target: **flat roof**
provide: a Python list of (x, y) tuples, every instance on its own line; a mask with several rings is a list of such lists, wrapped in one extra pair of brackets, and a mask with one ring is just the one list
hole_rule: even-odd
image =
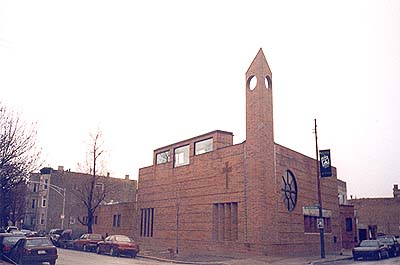
[(219, 133), (223, 134), (232, 135), (233, 137), (233, 133), (231, 132), (220, 130), (216, 130), (200, 135), (187, 139), (171, 144), (155, 149), (154, 152), (161, 151), (162, 149), (166, 149), (172, 146), (176, 146), (181, 144), (184, 143), (188, 142), (193, 141), (200, 138), (204, 138), (211, 135)]

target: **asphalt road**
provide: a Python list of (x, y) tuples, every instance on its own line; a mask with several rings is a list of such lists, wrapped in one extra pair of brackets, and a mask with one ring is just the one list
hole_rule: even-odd
[(58, 248), (59, 257), (56, 264), (59, 265), (101, 265), (105, 264), (116, 265), (154, 265), (167, 264), (163, 262), (139, 258), (118, 257), (114, 257), (107, 255), (101, 255), (94, 253), (85, 252), (81, 251), (69, 250)]
[[(101, 255), (94, 253), (85, 252), (81, 251), (69, 250), (58, 248), (58, 254), (59, 256), (57, 260), (56, 265), (156, 265), (167, 264), (167, 262), (163, 262), (141, 258), (137, 257), (138, 258), (118, 257), (114, 257), (107, 255)], [(0, 264), (12, 264), (0, 260)]]

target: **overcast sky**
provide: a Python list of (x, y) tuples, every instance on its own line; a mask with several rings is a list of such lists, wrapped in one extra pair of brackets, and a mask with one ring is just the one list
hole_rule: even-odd
[(113, 176), (122, 177), (126, 174), (137, 180), (138, 168), (151, 165), (154, 149), (217, 129), (234, 132), (234, 143), (245, 141), (245, 73), (259, 49), (262, 47), (273, 74), (275, 142), (314, 158), (315, 146), (313, 130), (315, 117), (318, 121), (319, 149), (331, 149), (332, 163), (337, 167), (338, 177), (347, 182), (348, 194), (360, 197), (392, 196), (393, 184), (400, 183), (400, 105), (400, 1), (156, 1), (34, 1), (0, 0), (0, 87), (2, 103), (20, 112), (26, 121), (38, 121), (39, 143), (43, 149), (45, 164), (56, 168), (61, 164), (66, 169), (77, 170), (76, 164), (84, 159), (89, 133), (99, 127), (103, 132), (107, 151), (108, 169)]

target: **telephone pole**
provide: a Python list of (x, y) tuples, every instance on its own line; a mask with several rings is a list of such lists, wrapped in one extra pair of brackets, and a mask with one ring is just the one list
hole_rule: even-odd
[(324, 233), (324, 226), (322, 210), (322, 202), (321, 193), (320, 176), (319, 155), (318, 145), (317, 128), (317, 123), (315, 118), (314, 121), (315, 125), (314, 130), (315, 135), (316, 153), (316, 169), (317, 175), (316, 173), (317, 181), (318, 202), (319, 218), (319, 219), (317, 223), (319, 227), (320, 239), (320, 250), (321, 258), (325, 258), (325, 254)]

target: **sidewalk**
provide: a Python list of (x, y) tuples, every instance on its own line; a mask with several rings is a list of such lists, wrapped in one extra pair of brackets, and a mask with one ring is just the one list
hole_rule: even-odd
[(351, 259), (352, 257), (351, 251), (345, 251), (340, 255), (326, 255), (326, 259), (322, 259), (318, 256), (306, 257), (287, 257), (265, 256), (238, 256), (234, 257), (224, 256), (200, 255), (191, 255), (189, 256), (179, 255), (173, 258), (168, 251), (163, 251), (141, 250), (138, 257), (155, 260), (172, 263), (179, 264), (208, 265), (246, 265), (250, 264), (255, 265), (271, 264), (276, 265), (295, 265), (308, 264), (313, 265), (328, 264), (334, 261), (340, 260)]

